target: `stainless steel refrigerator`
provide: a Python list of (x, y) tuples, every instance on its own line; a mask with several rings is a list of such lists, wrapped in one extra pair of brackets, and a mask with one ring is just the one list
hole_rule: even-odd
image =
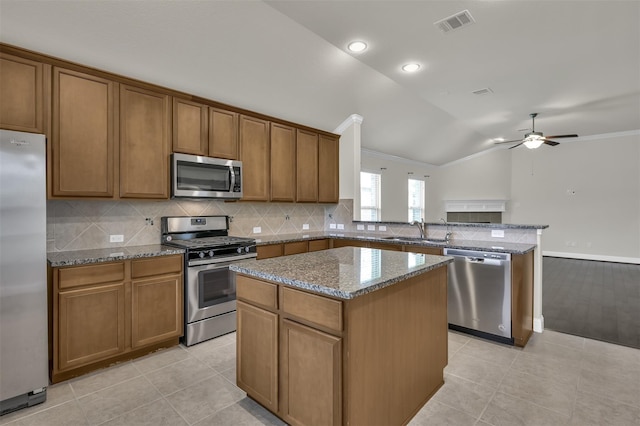
[(0, 130), (0, 415), (45, 401), (48, 382), (48, 353), (46, 233), (46, 164), (44, 135)]

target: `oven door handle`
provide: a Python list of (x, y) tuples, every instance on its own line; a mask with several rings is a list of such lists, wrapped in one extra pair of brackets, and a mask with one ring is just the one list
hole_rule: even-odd
[(200, 259), (189, 261), (187, 264), (188, 267), (209, 266), (211, 268), (200, 268), (203, 269), (217, 269), (227, 267), (231, 264), (238, 261), (248, 259), (256, 259), (256, 253), (249, 253), (249, 254), (238, 256), (236, 256), (232, 259), (216, 262), (212, 262), (211, 259)]

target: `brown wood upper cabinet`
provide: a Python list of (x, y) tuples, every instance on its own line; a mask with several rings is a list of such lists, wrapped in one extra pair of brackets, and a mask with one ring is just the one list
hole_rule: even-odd
[(44, 105), (45, 101), (43, 88), (45, 81), (43, 77), (45, 67), (50, 71), (50, 67), (40, 63), (0, 52), (0, 127), (5, 129), (38, 133), (44, 133)]
[(294, 128), (276, 123), (271, 123), (270, 138), (270, 147), (271, 193), (270, 201), (286, 201), (291, 202), (295, 201), (296, 195), (296, 133)]
[(240, 159), (243, 163), (243, 200), (250, 201), (269, 201), (270, 193), (270, 157), (269, 122), (253, 117), (241, 115), (239, 119), (239, 135)]
[(229, 111), (217, 108), (209, 107), (209, 144), (208, 155), (211, 157), (222, 158), (235, 160), (239, 158), (238, 151), (238, 128), (239, 114)]
[(55, 67), (53, 71), (52, 136), (49, 147), (50, 195), (65, 197), (114, 197), (114, 113), (115, 82), (92, 75)]
[(339, 203), (339, 138), (320, 135), (318, 149), (318, 202), (323, 203)]
[(296, 201), (301, 202), (318, 202), (318, 134), (313, 132), (297, 129), (296, 136), (296, 182)]
[(172, 150), (175, 152), (204, 156), (208, 155), (208, 127), (209, 123), (208, 116), (208, 107), (199, 103), (184, 99), (173, 97), (173, 127)]
[(120, 198), (169, 198), (169, 157), (171, 114), (171, 105), (168, 95), (132, 86), (120, 85)]

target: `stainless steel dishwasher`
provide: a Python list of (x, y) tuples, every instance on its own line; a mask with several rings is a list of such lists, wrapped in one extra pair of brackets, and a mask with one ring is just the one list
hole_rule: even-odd
[(444, 255), (453, 257), (455, 262), (448, 264), (448, 316), (449, 328), (505, 343), (513, 344), (511, 321), (511, 254), (445, 248)]

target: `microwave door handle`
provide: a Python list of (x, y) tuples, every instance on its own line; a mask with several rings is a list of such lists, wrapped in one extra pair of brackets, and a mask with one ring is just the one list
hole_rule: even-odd
[(231, 176), (229, 192), (232, 192), (235, 186), (235, 174), (233, 168), (233, 166), (229, 166), (229, 172)]

